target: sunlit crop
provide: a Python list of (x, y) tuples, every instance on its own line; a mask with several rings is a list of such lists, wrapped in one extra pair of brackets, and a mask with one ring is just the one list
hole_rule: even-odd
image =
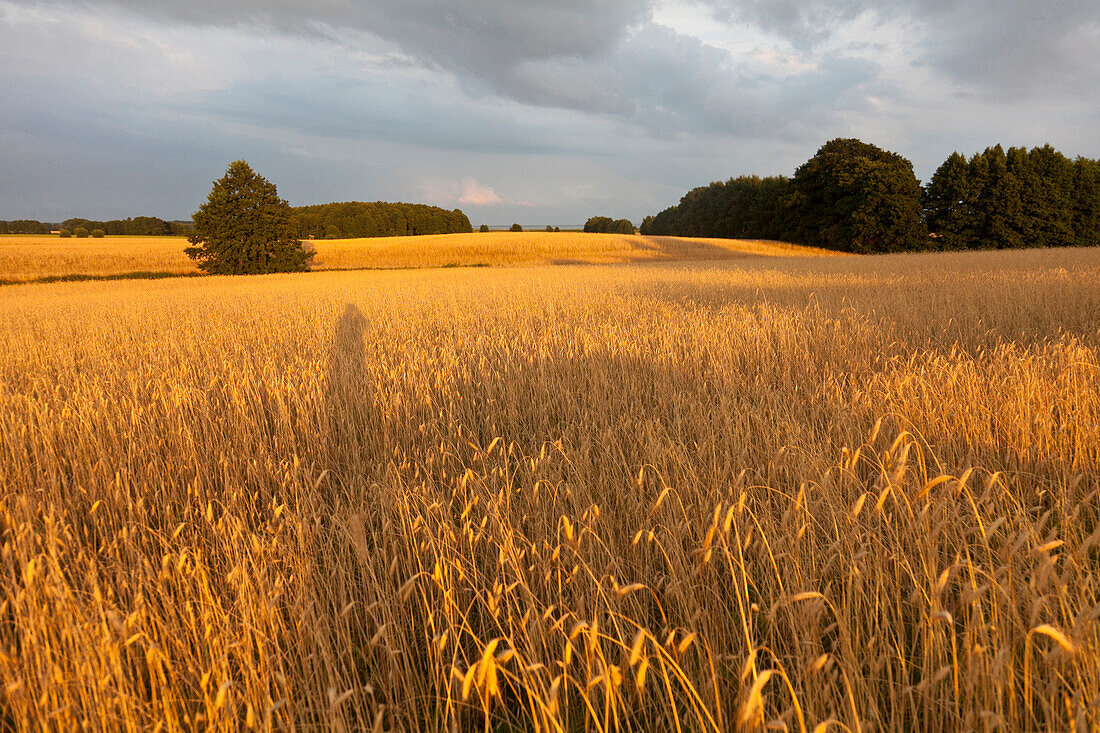
[[(739, 258), (746, 256), (779, 256), (834, 255), (828, 251), (780, 243), (745, 240), (718, 240), (585, 234), (577, 232), (496, 232), (488, 233), (337, 240), (307, 240), (304, 245), (315, 250), (313, 270), (418, 268), (472, 265), (486, 266), (579, 263), (609, 263)], [(79, 275), (106, 276), (151, 273), (198, 273), (196, 265), (183, 253), (188, 244), (183, 237), (108, 237), (100, 239), (62, 239), (45, 236), (0, 236), (0, 281), (30, 281), (41, 278)]]
[(0, 729), (107, 730), (756, 730), (1090, 730), (1099, 727), (1100, 646), (1100, 252), (1062, 250), (862, 258), (755, 258), (694, 264), (421, 270), (11, 286), (0, 293)]

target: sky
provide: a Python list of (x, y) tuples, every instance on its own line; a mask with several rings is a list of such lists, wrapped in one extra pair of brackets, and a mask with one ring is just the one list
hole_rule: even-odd
[(992, 144), (1033, 146), (1050, 143), (1070, 156), (1100, 157), (1100, 0), (370, 0), (0, 0), (0, 219), (151, 216), (188, 219), (230, 161), (244, 158), (294, 205), (354, 200), (416, 201), (466, 211), (473, 224), (574, 225), (596, 214), (639, 221), (673, 204), (690, 188), (744, 174), (790, 174), (828, 139), (854, 136), (907, 156), (924, 181), (953, 150), (971, 155)]

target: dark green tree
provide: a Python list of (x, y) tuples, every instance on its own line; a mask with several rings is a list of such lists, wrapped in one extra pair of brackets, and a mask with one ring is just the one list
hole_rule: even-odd
[(340, 230), (337, 226), (333, 225), (326, 226), (326, 230), (325, 239), (341, 239), (342, 235)]
[(479, 229), (479, 232), (483, 233), (487, 233), (491, 230), (487, 224), (482, 224)]
[(89, 237), (89, 231), (86, 227), (78, 226), (73, 231), (74, 236), (77, 238), (85, 238)]
[(791, 179), (781, 176), (770, 177), (742, 176), (725, 182), (715, 182), (688, 192), (677, 205), (654, 216), (646, 217), (640, 229), (641, 233), (650, 235), (769, 239), (786, 239), (790, 234), (788, 204), (791, 194)]
[(304, 250), (294, 233), (295, 229), (289, 204), (278, 196), (276, 186), (254, 172), (245, 161), (239, 160), (228, 165), (225, 176), (215, 182), (207, 200), (193, 216), (195, 231), (188, 237), (192, 245), (184, 251), (197, 262), (201, 270), (212, 274), (252, 274), (305, 271), (313, 254)]
[(1078, 158), (1074, 163), (1073, 216), (1074, 243), (1078, 246), (1100, 246), (1100, 161)]
[(955, 151), (936, 171), (922, 193), (922, 201), (927, 227), (935, 238), (937, 249), (952, 250), (968, 249), (977, 245), (973, 217), (974, 192), (971, 187), (970, 172), (966, 158)]
[(629, 220), (623, 219), (615, 220), (612, 224), (611, 233), (620, 234), (626, 234), (633, 235), (635, 232), (635, 227)]
[(838, 139), (827, 143), (808, 161), (796, 171), (793, 181), (794, 195), (790, 198), (796, 218), (794, 233), (798, 241), (838, 250), (867, 253), (929, 249), (930, 241), (921, 214), (921, 190), (910, 161), (899, 155), (855, 139)]
[(514, 223), (510, 228), (511, 233), (512, 232), (522, 232), (523, 230), (522, 226), (517, 223)]
[(974, 191), (972, 210), (973, 225), (975, 229), (974, 246), (1001, 249), (1021, 248), (1026, 244), (1027, 223), (1020, 176), (1025, 173), (1026, 155), (1022, 161), (1018, 149), (1012, 149), (1012, 167), (1009, 166), (1009, 158), (1002, 146), (998, 144), (973, 157), (969, 164), (969, 175)]
[(1048, 144), (1025, 153), (1027, 164), (1025, 174), (1020, 176), (1022, 185), (1022, 197), (1026, 205), (1027, 221), (1025, 246), (1038, 247), (1057, 247), (1072, 246), (1075, 240), (1074, 223), (1074, 163)]
[(583, 231), (587, 233), (607, 233), (611, 231), (614, 221), (609, 217), (599, 216), (589, 217), (584, 226)]
[(102, 238), (106, 235), (103, 229), (96, 229), (91, 231), (91, 238)]
[(59, 238), (72, 238), (72, 232), (67, 229), (61, 229), (59, 232)]

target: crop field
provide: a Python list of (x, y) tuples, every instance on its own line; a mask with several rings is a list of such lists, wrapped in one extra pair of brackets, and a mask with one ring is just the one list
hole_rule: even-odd
[[(727, 259), (749, 256), (777, 256), (834, 255), (827, 251), (776, 242), (733, 240), (535, 232), (493, 232), (487, 233), (339, 240), (316, 240), (305, 243), (315, 251), (312, 269), (392, 269), (476, 265), (483, 266)], [(107, 237), (99, 239), (61, 239), (55, 236), (0, 235), (0, 282), (23, 282), (52, 277), (85, 276), (116, 276), (140, 273), (188, 274), (198, 272), (194, 262), (183, 253), (188, 241), (181, 237)]]
[[(297, 275), (17, 285), (0, 293), (0, 730), (681, 731), (1097, 730), (1100, 719), (1100, 253), (1094, 249), (864, 257), (766, 257), (728, 243), (553, 235), (553, 243), (499, 250), (468, 234), (462, 246), (421, 242), (434, 257), (390, 253), (386, 243), (317, 242), (321, 267), (512, 264), (516, 267), (310, 273)], [(75, 265), (27, 264), (5, 253), (0, 277), (22, 277)], [(143, 255), (169, 268), (185, 263), (150, 244)], [(601, 261), (626, 264), (524, 267), (527, 263)]]
[(53, 236), (19, 235), (0, 236), (0, 281), (31, 281), (40, 278), (77, 275), (112, 276), (138, 272), (170, 273), (175, 274), (197, 272), (194, 262), (184, 254), (184, 248), (188, 246), (187, 239), (179, 237), (113, 237), (76, 239)]

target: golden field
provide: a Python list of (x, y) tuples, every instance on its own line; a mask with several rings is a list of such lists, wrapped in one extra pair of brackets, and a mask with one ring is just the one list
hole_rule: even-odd
[(0, 292), (0, 729), (107, 730), (798, 730), (1092, 730), (1100, 726), (1100, 250), (1050, 250), (852, 258), (751, 258), (694, 263), (366, 272), (17, 286)]
[(312, 269), (405, 268), (475, 265), (532, 265), (730, 259), (752, 256), (788, 257), (793, 256), (836, 256), (834, 252), (778, 242), (579, 233), (575, 232), (490, 232), (469, 234), (312, 241), (308, 243), (317, 249)]
[(141, 272), (173, 273), (177, 274), (197, 272), (194, 262), (184, 254), (184, 248), (188, 246), (187, 239), (180, 237), (137, 237), (71, 238), (63, 239), (56, 236), (0, 235), (0, 281), (29, 281), (44, 277), (78, 275), (107, 276)]
[[(305, 244), (316, 251), (311, 269), (385, 269), (475, 265), (520, 265), (723, 259), (751, 256), (794, 256), (835, 254), (827, 251), (776, 242), (589, 234), (570, 232), (493, 232), (468, 234), (338, 240), (311, 240)], [(61, 239), (55, 236), (0, 236), (0, 281), (30, 281), (46, 277), (82, 275), (93, 276), (115, 276), (133, 273), (198, 273), (195, 263), (183, 253), (188, 241), (181, 237), (107, 237), (99, 239)]]

